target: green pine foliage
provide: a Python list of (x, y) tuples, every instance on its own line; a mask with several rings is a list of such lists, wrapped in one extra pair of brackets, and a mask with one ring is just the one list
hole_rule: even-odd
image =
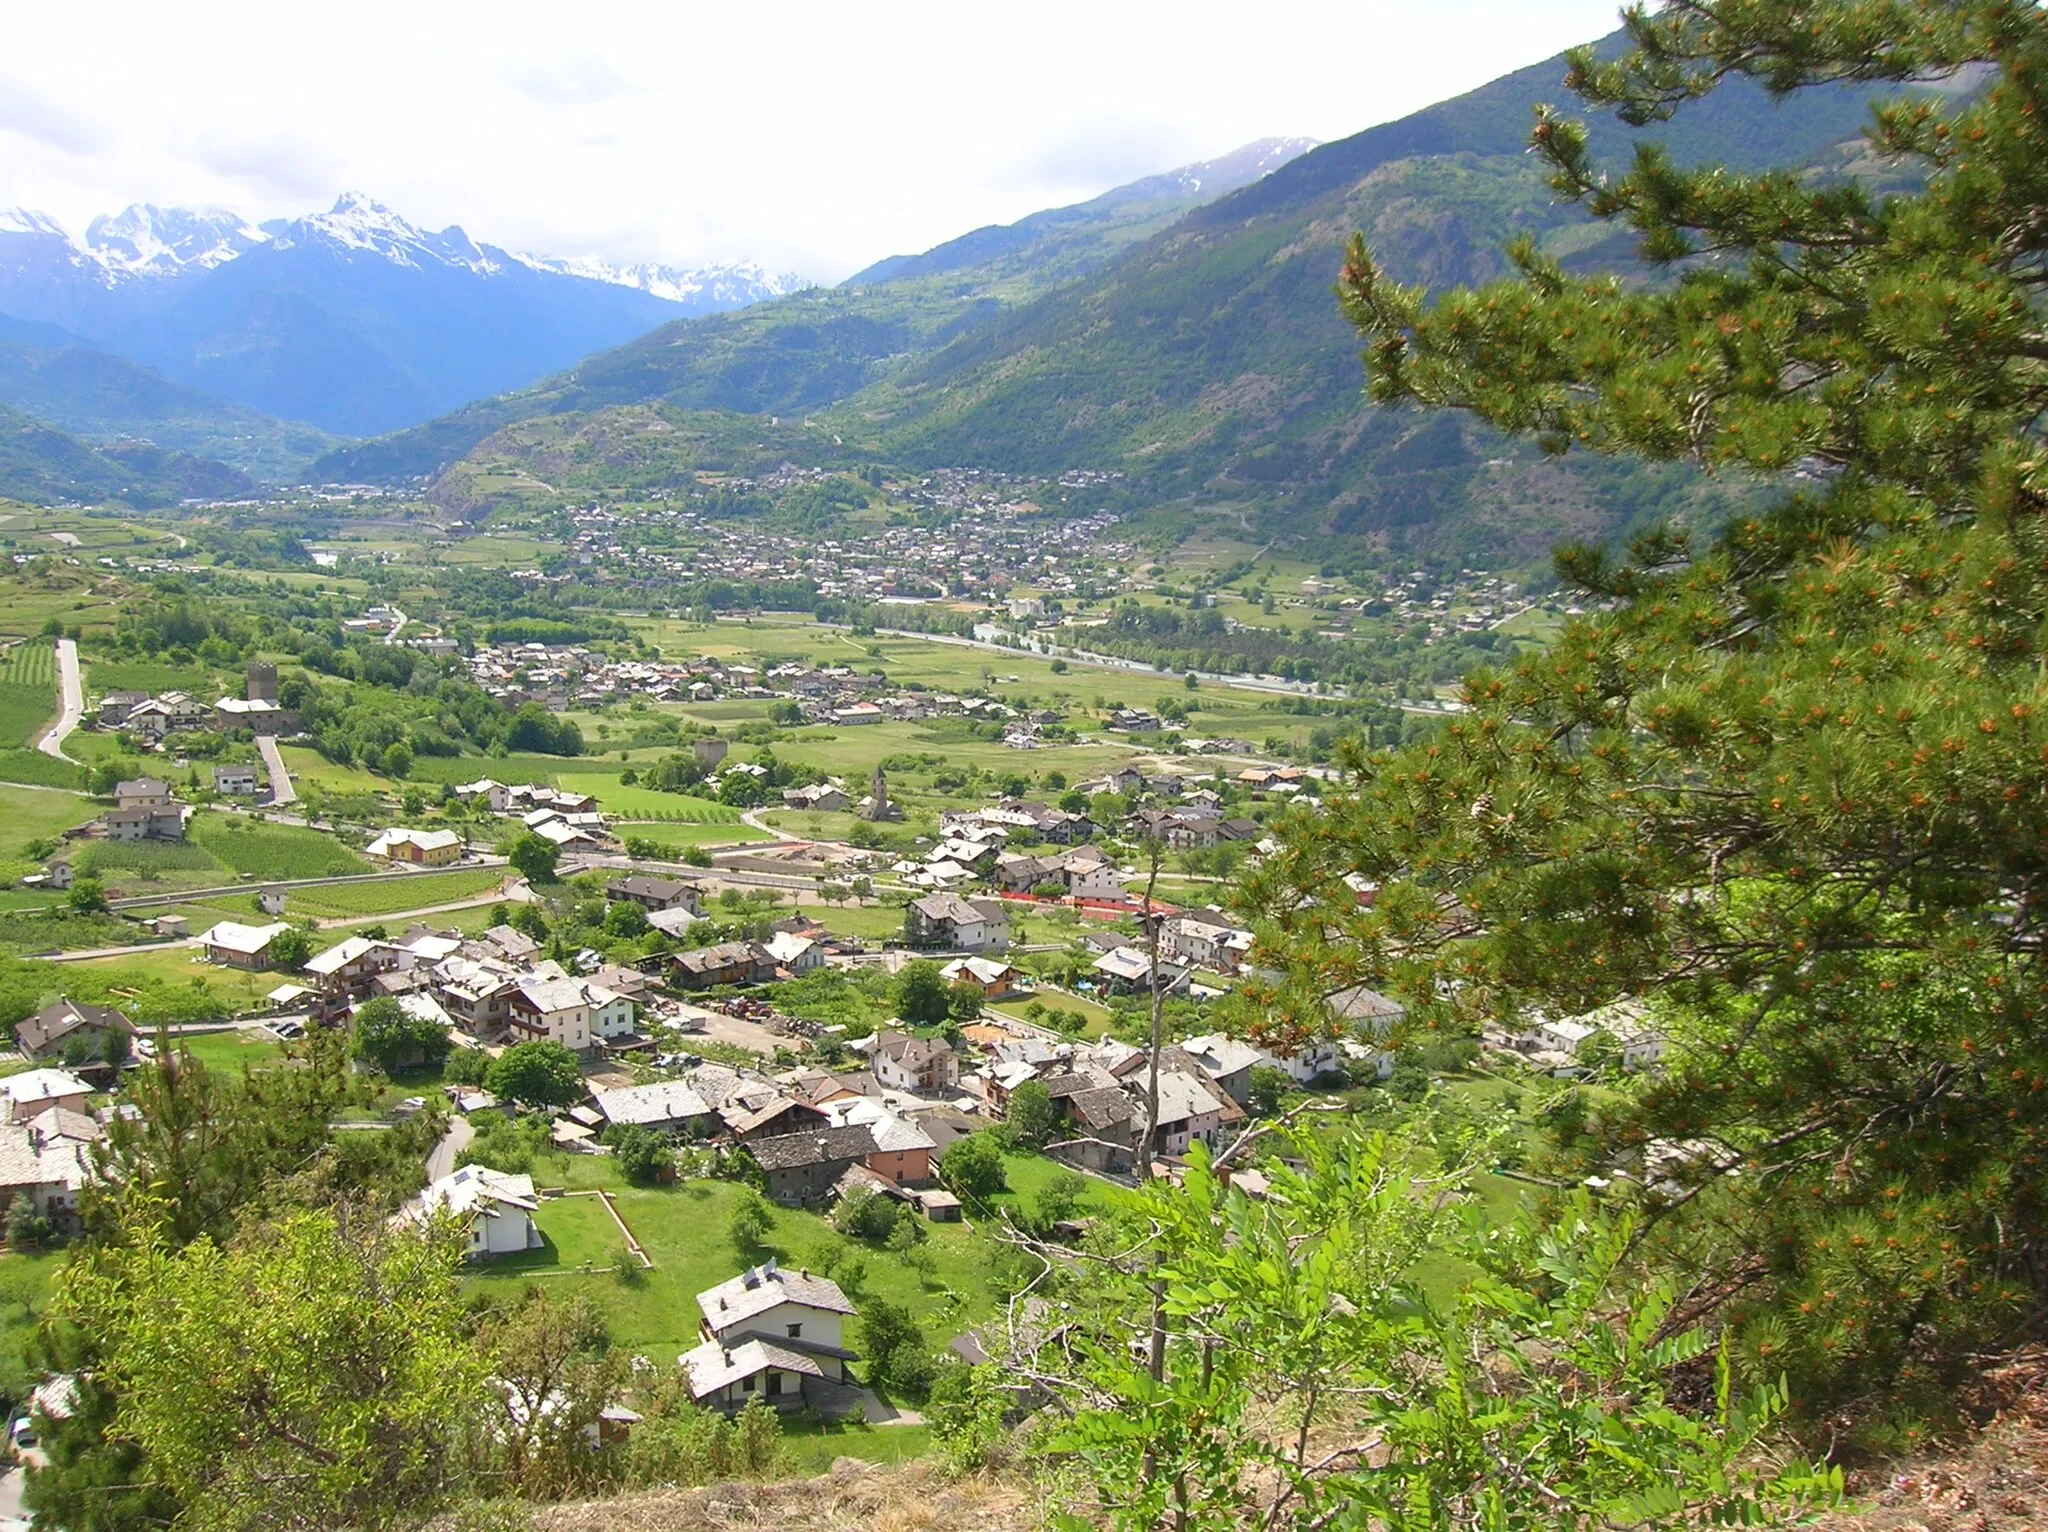
[[(1649, 148), (1618, 178), (1595, 172), (1580, 125), (1545, 113), (1533, 138), (1560, 194), (1631, 234), (1662, 280), (1648, 287), (1573, 276), (1525, 242), (1510, 280), (1434, 295), (1392, 280), (1378, 255), (1355, 243), (1341, 289), (1381, 402), (1453, 408), (1546, 445), (1796, 479), (1776, 503), (1708, 538), (1660, 530), (1619, 558), (1567, 550), (1559, 567), (1595, 607), (1544, 654), (1467, 679), (1466, 714), (1429, 745), (1348, 761), (1354, 779), (1250, 886), (1291, 977), (1271, 992), (1280, 1031), (1341, 982), (1370, 982), (1408, 998), (1417, 1028), (1468, 1032), (1539, 1009), (1568, 1015), (1625, 994), (1649, 998), (1672, 1047), (1662, 1072), (1578, 1101), (1550, 1168), (1567, 1176), (1618, 1169), (1644, 1183), (1650, 1247), (1693, 1275), (1692, 1303), (1726, 1320), (1739, 1358), (1763, 1378), (1788, 1368), (1801, 1406), (1938, 1394), (1972, 1352), (2017, 1336), (2042, 1309), (2048, 1081), (2038, 906), (2048, 874), (2048, 750), (2039, 644), (2048, 608), (2048, 462), (2038, 422), (2047, 403), (2048, 163), (2041, 122), (2048, 39), (2038, 8), (2012, 0), (1909, 6), (1878, 0), (1712, 0), (1630, 19), (1631, 55), (1572, 58), (1574, 87), (1637, 122), (1658, 121), (1741, 76), (1781, 93), (1983, 74), (1974, 96), (1907, 96), (1876, 111), (1871, 140), (1919, 189), (1885, 197), (1853, 181), (1687, 168)], [(1336, 876), (1353, 871), (1383, 884), (1372, 909), (1360, 910)]]

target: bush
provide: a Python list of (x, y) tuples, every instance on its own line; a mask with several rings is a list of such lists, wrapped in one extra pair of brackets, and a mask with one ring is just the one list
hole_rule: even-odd
[(604, 1136), (623, 1175), (630, 1184), (644, 1186), (656, 1184), (673, 1166), (673, 1157), (668, 1145), (660, 1135), (638, 1125), (627, 1124), (608, 1128)]
[(906, 965), (899, 978), (894, 997), (897, 1015), (906, 1023), (915, 1026), (938, 1026), (951, 1016), (951, 997), (939, 965), (926, 959)]
[(498, 1098), (531, 1106), (567, 1106), (575, 1103), (586, 1093), (576, 1055), (558, 1043), (537, 1040), (518, 1043), (507, 1049), (486, 1071), (486, 1086)]
[(735, 1419), (727, 1419), (716, 1412), (698, 1407), (684, 1396), (644, 1419), (631, 1433), (626, 1450), (625, 1471), (628, 1482), (640, 1486), (699, 1486), (745, 1476), (763, 1476), (774, 1470), (780, 1453), (780, 1423), (775, 1411), (759, 1399), (751, 1400)]
[(905, 1211), (895, 1199), (864, 1187), (843, 1197), (834, 1211), (831, 1221), (839, 1231), (849, 1236), (878, 1244), (889, 1240)]
[(934, 1377), (934, 1365), (921, 1330), (909, 1308), (872, 1296), (863, 1304), (858, 1321), (859, 1349), (866, 1363), (867, 1379), (871, 1385), (920, 1398), (929, 1390)]
[(484, 1085), (488, 1068), (491, 1060), (483, 1050), (468, 1045), (451, 1048), (446, 1058), (443, 1070), (444, 1083), (457, 1085), (479, 1087)]
[(377, 996), (363, 1003), (356, 1013), (350, 1055), (360, 1062), (374, 1063), (388, 1074), (411, 1063), (432, 1064), (446, 1058), (452, 1045), (446, 1027), (432, 1021), (413, 1017), (391, 996)]
[(473, 1120), (475, 1136), (459, 1157), (460, 1165), (479, 1164), (509, 1174), (529, 1174), (533, 1169), (536, 1157), (550, 1146), (548, 1124), (539, 1117), (512, 1118), (497, 1114), (485, 1114)]
[(727, 1226), (728, 1237), (736, 1250), (749, 1255), (759, 1250), (773, 1227), (773, 1212), (765, 1197), (754, 1188), (745, 1188), (736, 1201)]
[(1002, 1148), (995, 1138), (985, 1129), (959, 1139), (945, 1151), (940, 1160), (941, 1173), (949, 1187), (959, 1196), (981, 1203), (1007, 1190), (1007, 1177)]
[(1052, 1100), (1045, 1084), (1034, 1079), (1021, 1082), (1012, 1093), (1006, 1113), (1006, 1121), (1011, 1128), (1016, 1141), (1034, 1149), (1041, 1148), (1051, 1140), (1060, 1122), (1060, 1115)]

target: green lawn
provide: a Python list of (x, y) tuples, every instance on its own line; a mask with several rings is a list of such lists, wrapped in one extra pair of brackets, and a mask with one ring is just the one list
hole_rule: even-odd
[[(154, 985), (189, 988), (203, 993), (217, 1001), (216, 1014), (238, 1015), (260, 1009), (265, 1003), (263, 997), (271, 990), (288, 981), (289, 976), (275, 972), (252, 973), (207, 963), (198, 947), (143, 948), (118, 956), (63, 965), (66, 973), (80, 976), (117, 1004), (144, 987)], [(99, 998), (79, 993), (75, 998)]]
[(287, 916), (310, 915), (335, 918), (384, 916), (464, 900), (496, 892), (511, 874), (504, 867), (458, 869), (429, 875), (394, 877), (376, 881), (287, 890)]
[[(328, 760), (312, 748), (300, 746), (281, 746), (280, 751), (293, 782), (303, 792), (308, 784), (336, 794), (381, 793), (395, 791), (397, 785), (354, 766), (344, 766)], [(421, 769), (428, 757), (415, 766), (414, 775), (429, 780), (468, 780), (463, 777), (433, 778)]]
[(782, 1427), (782, 1468), (791, 1477), (813, 1477), (827, 1473), (838, 1457), (850, 1457), (873, 1463), (899, 1464), (924, 1455), (931, 1451), (931, 1428), (921, 1425), (875, 1426), (786, 1420)]
[(882, 940), (901, 935), (904, 925), (904, 914), (899, 906), (888, 904), (862, 906), (844, 905), (800, 904), (798, 912), (818, 921), (834, 934), (871, 940)]
[(564, 790), (586, 793), (596, 798), (604, 812), (629, 818), (669, 819), (701, 824), (737, 824), (741, 811), (735, 807), (688, 795), (665, 792), (638, 785), (621, 785), (616, 771), (558, 771), (554, 785)]
[(210, 1068), (238, 1072), (243, 1065), (259, 1066), (271, 1063), (283, 1057), (283, 1046), (273, 1038), (237, 1030), (224, 1032), (177, 1036), (175, 1046)]
[[(743, 1252), (733, 1247), (726, 1228), (740, 1188), (724, 1181), (693, 1181), (657, 1188), (626, 1187), (607, 1157), (545, 1155), (534, 1171), (537, 1185), (613, 1189), (619, 1209), (655, 1263), (636, 1286), (623, 1285), (608, 1271), (550, 1279), (549, 1290), (563, 1297), (570, 1291), (586, 1292), (608, 1311), (615, 1341), (666, 1366), (695, 1344), (699, 1316), (695, 1296), (771, 1253), (788, 1264), (819, 1266), (824, 1250), (851, 1246), (814, 1213), (779, 1208), (764, 1251)], [(908, 1304), (918, 1313), (936, 1346), (993, 1312), (985, 1275), (985, 1244), (961, 1225), (931, 1225), (927, 1247), (934, 1256), (934, 1275), (926, 1280), (886, 1249), (857, 1247), (866, 1272), (860, 1291)], [(536, 1218), (551, 1251), (488, 1264), (471, 1279), (476, 1288), (495, 1297), (511, 1297), (539, 1271), (575, 1272), (585, 1259), (608, 1269), (623, 1244), (595, 1199), (549, 1199)]]
[(30, 1351), (36, 1337), (40, 1319), (50, 1297), (53, 1281), (65, 1258), (60, 1253), (25, 1251), (0, 1255), (0, 1391), (18, 1399), (43, 1378), (44, 1369), (31, 1361)]
[[(1027, 1212), (1042, 1188), (1057, 1176), (1075, 1173), (1051, 1159), (1035, 1153), (1013, 1151), (1004, 1156), (1008, 1190), (995, 1199), (998, 1205)], [(1092, 1177), (1082, 1176), (1086, 1189), (1081, 1198), (1076, 1216), (1082, 1217), (1105, 1210), (1118, 1200), (1129, 1196), (1124, 1189)]]
[(55, 841), (62, 831), (96, 818), (102, 806), (73, 793), (49, 789), (13, 788), (6, 792), (6, 812), (0, 815), (0, 875), (15, 878), (36, 870), (39, 864), (26, 856), (26, 847), (33, 841)]
[(1108, 1008), (1096, 1002), (1062, 990), (1046, 989), (1024, 997), (992, 1003), (988, 1009), (1022, 1020), (1034, 1020), (1024, 1014), (1034, 1002), (1050, 1010), (1059, 1009), (1070, 1013), (1078, 1012), (1086, 1018), (1085, 1035), (1092, 1038), (1102, 1036), (1108, 1029), (1112, 1014)]

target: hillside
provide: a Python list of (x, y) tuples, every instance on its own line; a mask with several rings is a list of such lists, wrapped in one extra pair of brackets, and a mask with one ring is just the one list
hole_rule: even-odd
[(218, 459), (261, 480), (287, 483), (310, 457), (333, 447), (336, 439), (315, 427), (279, 420), (225, 398), (173, 383), (156, 370), (115, 355), (53, 325), (16, 320), (0, 314), (0, 405), (10, 406), (59, 429), (100, 445), (139, 440), (164, 449)]
[[(1573, 268), (1625, 266), (1627, 250), (1572, 208), (1557, 205), (1523, 149), (1534, 106), (1561, 97), (1562, 59), (1552, 59), (1415, 116), (1321, 147), (1244, 190), (1194, 213), (1087, 282), (1073, 284), (901, 368), (832, 415), (833, 427), (891, 457), (918, 463), (972, 461), (1024, 471), (1122, 467), (1160, 499), (1253, 505), (1295, 530), (1462, 548), (1489, 558), (1536, 555), (1559, 536), (1583, 535), (1668, 504), (1669, 487), (1578, 459), (1551, 465), (1453, 417), (1415, 417), (1362, 407), (1356, 345), (1330, 294), (1345, 242), (1358, 230), (1401, 280), (1437, 286), (1482, 281), (1506, 274), (1503, 246), (1524, 233)], [(1682, 161), (1721, 159), (1737, 170), (1812, 161), (1856, 131), (1867, 109), (1860, 95), (1840, 90), (1773, 105), (1758, 89), (1729, 88), (1658, 133)], [(1624, 152), (1626, 132), (1608, 122), (1595, 141), (1610, 158)]]
[[(1123, 471), (1143, 497), (1184, 508), (1256, 513), (1270, 530), (1434, 548), (1502, 562), (1540, 557), (1560, 536), (1601, 536), (1636, 518), (1708, 509), (1742, 487), (1704, 485), (1682, 474), (1572, 459), (1551, 463), (1457, 419), (1418, 420), (1361, 406), (1356, 347), (1329, 292), (1348, 235), (1359, 229), (1403, 279), (1438, 284), (1484, 280), (1505, 270), (1501, 246), (1525, 232), (1573, 268), (1625, 265), (1627, 247), (1553, 199), (1523, 149), (1534, 106), (1563, 97), (1561, 56), (1400, 120), (1312, 150), (1071, 277), (1043, 245), (1025, 280), (1005, 276), (1033, 245), (1023, 231), (980, 231), (924, 256), (871, 268), (867, 285), (806, 294), (733, 315), (667, 327), (523, 395), (488, 400), (408, 434), (329, 455), (317, 467), (322, 477), (386, 479), (431, 475), (514, 420), (644, 403), (809, 417), (862, 453), (913, 468), (959, 464), (1030, 473), (1082, 467)], [(1869, 95), (1849, 89), (1809, 92), (1779, 104), (1751, 85), (1733, 85), (1659, 129), (1638, 135), (1611, 121), (1597, 125), (1595, 145), (1614, 158), (1637, 136), (1664, 141), (1682, 161), (1721, 159), (1737, 170), (1820, 161), (1860, 131)], [(1044, 242), (1058, 244), (1058, 220), (1037, 215)], [(1109, 243), (1092, 223), (1085, 238), (1099, 256)]]
[(311, 466), (313, 477), (340, 482), (390, 482), (430, 476), (514, 420), (648, 402), (767, 415), (802, 415), (852, 395), (905, 359), (929, 353), (1056, 286), (1102, 267), (1194, 208), (1253, 180), (1307, 148), (1308, 140), (1262, 140), (1228, 156), (1130, 183), (1080, 205), (1037, 213), (1013, 225), (978, 230), (917, 257), (891, 257), (833, 289), (815, 289), (710, 318), (677, 321), (524, 392), (481, 400), (414, 429), (333, 452)]
[(233, 498), (254, 493), (255, 485), (247, 475), (221, 462), (142, 443), (96, 448), (5, 406), (0, 406), (0, 496), (38, 504), (66, 501), (118, 501), (139, 508), (171, 504), (184, 499)]

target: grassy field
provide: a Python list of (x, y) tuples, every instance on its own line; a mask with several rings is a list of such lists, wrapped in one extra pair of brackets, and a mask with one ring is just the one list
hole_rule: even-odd
[(18, 1399), (43, 1378), (44, 1369), (31, 1362), (30, 1353), (42, 1314), (50, 1298), (53, 1280), (65, 1257), (57, 1253), (25, 1251), (0, 1256), (0, 1391)]
[(882, 904), (864, 906), (805, 904), (799, 906), (799, 913), (814, 919), (836, 934), (871, 940), (880, 940), (901, 935), (904, 925), (903, 910), (896, 905)]
[(100, 807), (87, 799), (67, 792), (19, 787), (6, 792), (6, 812), (0, 815), (0, 873), (12, 878), (34, 870), (37, 864), (28, 858), (25, 850), (31, 842), (55, 840), (64, 830), (84, 823), (97, 816)]
[(1047, 989), (1026, 997), (993, 1003), (988, 1008), (998, 1013), (1020, 1019), (1029, 1019), (1024, 1014), (1032, 1004), (1040, 1004), (1048, 1010), (1056, 1009), (1083, 1014), (1087, 1021), (1086, 1036), (1099, 1037), (1107, 1031), (1112, 1014), (1105, 1006), (1062, 990)]
[(282, 1045), (273, 1038), (239, 1030), (178, 1036), (175, 1040), (176, 1047), (210, 1068), (238, 1072), (244, 1065), (258, 1067), (273, 1063), (285, 1056)]
[(564, 790), (586, 793), (597, 799), (604, 812), (628, 818), (672, 819), (703, 824), (737, 824), (741, 813), (738, 808), (683, 794), (664, 792), (637, 785), (621, 785), (616, 771), (564, 771), (555, 773), (554, 785)]
[(104, 660), (88, 658), (84, 664), (84, 683), (88, 693), (133, 690), (155, 693), (178, 689), (210, 702), (230, 689), (233, 695), (240, 695), (240, 678), (229, 679), (225, 673), (201, 664), (179, 665), (157, 660)]
[[(301, 746), (280, 746), (281, 755), (294, 782), (302, 792), (309, 786), (316, 786), (326, 791), (340, 794), (394, 792), (396, 784), (353, 766), (345, 766), (329, 761), (312, 748)], [(415, 777), (426, 775), (416, 768)], [(455, 776), (446, 780), (467, 780)]]
[[(508, 1297), (541, 1271), (566, 1273), (548, 1284), (551, 1292), (567, 1297), (565, 1289), (586, 1292), (609, 1313), (615, 1341), (665, 1367), (696, 1343), (696, 1295), (771, 1253), (789, 1264), (823, 1265), (822, 1252), (849, 1246), (820, 1216), (777, 1207), (772, 1230), (761, 1252), (735, 1249), (726, 1228), (740, 1188), (723, 1181), (692, 1181), (655, 1189), (626, 1187), (608, 1158), (551, 1155), (536, 1166), (535, 1183), (581, 1189), (605, 1186), (655, 1264), (638, 1285), (624, 1286), (608, 1273), (624, 1243), (592, 1197), (546, 1201), (535, 1221), (550, 1242), (549, 1250), (514, 1259), (514, 1267), (495, 1262), (472, 1280), (481, 1291)], [(859, 1291), (907, 1304), (919, 1315), (933, 1344), (940, 1344), (993, 1311), (984, 1273), (985, 1245), (962, 1225), (933, 1225), (926, 1246), (934, 1257), (933, 1276), (925, 1279), (886, 1249), (858, 1247), (866, 1275)], [(575, 1275), (586, 1260), (599, 1269), (595, 1275)]]
[(620, 836), (653, 841), (665, 847), (715, 846), (762, 842), (774, 839), (769, 835), (745, 824), (714, 824), (623, 821), (614, 826), (614, 832)]
[(498, 890), (510, 875), (505, 868), (467, 868), (436, 874), (400, 877), (376, 881), (287, 890), (287, 916), (308, 915), (331, 918), (368, 917), (393, 914), (482, 896)]
[(194, 815), (189, 828), (190, 837), (233, 874), (249, 874), (258, 879), (297, 879), (344, 875), (372, 870), (364, 859), (328, 835), (302, 827), (262, 823), (243, 816), (205, 813)]
[(265, 994), (288, 980), (286, 975), (273, 972), (250, 973), (207, 963), (198, 947), (141, 948), (132, 953), (64, 965), (66, 970), (91, 979), (119, 1001), (122, 991), (153, 982), (175, 986), (189, 986), (217, 1000), (220, 1015), (240, 1015), (263, 1008)]

